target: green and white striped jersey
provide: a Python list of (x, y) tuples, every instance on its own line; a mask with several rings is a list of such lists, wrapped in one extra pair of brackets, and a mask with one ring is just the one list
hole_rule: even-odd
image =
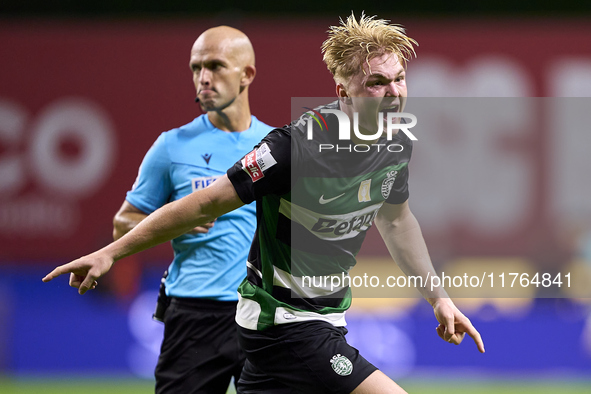
[[(397, 133), (389, 142), (385, 137), (370, 145), (360, 148), (351, 142), (337, 139), (338, 121), (335, 115), (325, 114), (326, 127), (322, 129), (314, 123), (313, 139), (308, 139), (307, 128), (308, 114), (304, 114), (289, 126), (273, 130), (255, 148), (228, 171), (228, 176), (242, 201), (248, 203), (257, 200), (257, 228), (247, 263), (247, 276), (239, 288), (239, 301), (236, 320), (244, 328), (261, 330), (274, 325), (313, 320), (324, 320), (336, 326), (345, 326), (345, 312), (351, 304), (351, 291), (347, 280), (349, 271), (356, 263), (355, 256), (359, 251), (366, 234), (383, 203), (401, 204), (408, 199), (408, 164), (412, 151), (412, 141), (403, 133)], [(338, 109), (338, 101), (320, 108)]]

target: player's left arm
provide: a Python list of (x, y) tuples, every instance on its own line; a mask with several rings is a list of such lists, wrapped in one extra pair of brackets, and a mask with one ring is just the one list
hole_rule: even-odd
[[(377, 227), (393, 259), (407, 276), (421, 276), (426, 282), (427, 276), (432, 277), (437, 275), (432, 263), (418, 222), (411, 211), (407, 200), (400, 204), (390, 204), (386, 202), (379, 211), (375, 221)], [(418, 289), (426, 300), (433, 306), (435, 315), (440, 324), (437, 328), (437, 332), (440, 337), (448, 342), (456, 344), (461, 343), (466, 333), (474, 340), (480, 352), (484, 352), (484, 345), (480, 335), (466, 316), (461, 313), (442, 287), (436, 287), (432, 290), (427, 285)]]

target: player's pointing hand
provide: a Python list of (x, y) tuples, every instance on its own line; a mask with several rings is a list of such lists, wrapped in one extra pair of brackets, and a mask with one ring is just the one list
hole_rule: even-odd
[(485, 353), (484, 343), (479, 333), (474, 327), (468, 318), (460, 312), (449, 298), (442, 298), (434, 304), (434, 309), (435, 315), (440, 324), (436, 329), (438, 335), (444, 340), (450, 343), (458, 345), (462, 342), (466, 333), (473, 339), (478, 349), (481, 353)]
[(83, 294), (90, 289), (94, 289), (97, 285), (96, 279), (108, 272), (114, 262), (113, 259), (98, 252), (88, 255), (64, 265), (58, 266), (41, 280), (48, 282), (62, 274), (71, 273), (69, 282), (70, 286), (74, 287), (79, 289), (79, 294)]

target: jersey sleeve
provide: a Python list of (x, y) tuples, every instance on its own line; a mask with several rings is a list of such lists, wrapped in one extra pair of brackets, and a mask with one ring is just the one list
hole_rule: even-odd
[(386, 202), (392, 204), (400, 204), (406, 201), (409, 197), (408, 179), (409, 177), (408, 165), (406, 165), (397, 175), (389, 195)]
[(264, 195), (273, 194), (281, 195), (289, 192), (291, 183), (291, 135), (289, 130), (283, 129), (274, 129), (246, 155), (227, 171), (228, 176), (242, 202), (248, 204)]
[(162, 133), (146, 154), (140, 166), (138, 175), (133, 185), (131, 190), (127, 192), (126, 200), (134, 206), (148, 215), (168, 202), (172, 191), (172, 186), (170, 180), (170, 167), (171, 163), (166, 144), (166, 134)]

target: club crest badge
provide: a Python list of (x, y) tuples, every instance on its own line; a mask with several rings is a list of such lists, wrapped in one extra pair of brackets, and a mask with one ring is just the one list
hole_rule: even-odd
[(397, 175), (398, 171), (394, 170), (387, 173), (386, 177), (382, 183), (381, 188), (381, 192), (384, 199), (388, 199), (389, 196)]
[(337, 354), (332, 357), (330, 361), (332, 368), (338, 375), (343, 376), (347, 376), (351, 374), (353, 369), (353, 366), (350, 360), (346, 357), (339, 354)]

